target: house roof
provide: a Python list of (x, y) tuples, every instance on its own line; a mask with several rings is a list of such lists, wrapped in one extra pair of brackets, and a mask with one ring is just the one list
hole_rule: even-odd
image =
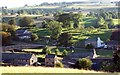
[(73, 58), (82, 58), (89, 57), (93, 57), (94, 53), (92, 52), (81, 52), (77, 53), (74, 53), (70, 54), (70, 57)]
[(2, 60), (7, 60), (16, 59), (20, 59), (27, 60), (31, 58), (33, 54), (29, 54), (17, 53), (2, 53)]
[[(28, 30), (24, 29), (19, 29), (17, 30), (16, 31), (16, 35), (31, 35), (31, 34)], [(28, 31), (27, 32), (27, 33), (24, 32)]]
[(54, 54), (48, 54), (48, 56), (47, 54), (45, 58), (55, 58), (56, 55)]
[(84, 41), (97, 41), (98, 39), (98, 37), (93, 37), (95, 38), (89, 38)]

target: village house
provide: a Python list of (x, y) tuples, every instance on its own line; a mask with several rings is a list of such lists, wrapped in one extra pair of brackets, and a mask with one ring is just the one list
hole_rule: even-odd
[(55, 65), (58, 61), (57, 56), (54, 54), (48, 54), (47, 56), (46, 54), (45, 61), (45, 66), (52, 67), (56, 66)]
[(85, 47), (89, 44), (91, 44), (95, 47), (93, 48), (98, 48), (106, 46), (105, 45), (101, 39), (99, 38), (101, 37), (96, 37), (92, 38), (87, 38), (85, 41)]
[(64, 57), (62, 61), (64, 65), (70, 66), (72, 63), (72, 65), (75, 64), (78, 59), (86, 58), (90, 59), (94, 59), (98, 57), (97, 53), (96, 55), (96, 50), (94, 49), (92, 50), (90, 51), (92, 52), (74, 52), (70, 54), (65, 57)]
[(17, 29), (19, 30), (15, 30), (17, 31), (15, 32), (17, 37), (21, 40), (31, 40), (31, 37), (32, 33), (25, 29)]
[(16, 66), (24, 66), (28, 65), (32, 66), (33, 64), (37, 62), (37, 58), (34, 54), (30, 54), (16, 53), (2, 53), (2, 62), (5, 63), (10, 64)]

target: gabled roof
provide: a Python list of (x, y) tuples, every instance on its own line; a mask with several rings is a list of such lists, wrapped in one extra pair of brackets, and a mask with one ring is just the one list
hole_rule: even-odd
[(70, 54), (71, 58), (84, 58), (89, 57), (93, 57), (94, 53), (92, 52), (80, 52), (78, 53), (74, 53)]
[(45, 58), (55, 58), (56, 55), (54, 54), (48, 54), (48, 56), (47, 54)]
[(27, 60), (31, 58), (33, 54), (29, 54), (17, 53), (2, 53), (2, 60), (7, 60), (16, 59), (20, 59)]
[(84, 41), (97, 41), (98, 39), (98, 37), (93, 37), (95, 38), (89, 38)]
[[(31, 31), (30, 33), (28, 30), (24, 29), (20, 29), (16, 30), (16, 35), (31, 35)], [(27, 31), (27, 34), (26, 32)]]

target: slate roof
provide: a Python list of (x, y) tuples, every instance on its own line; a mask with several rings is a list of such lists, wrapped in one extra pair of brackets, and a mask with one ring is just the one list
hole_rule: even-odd
[(32, 54), (28, 54), (16, 53), (2, 53), (2, 60), (7, 60), (16, 59), (29, 60), (32, 56)]
[[(17, 30), (16, 31), (16, 35), (21, 36), (27, 35), (31, 35), (31, 32), (30, 32), (25, 29), (19, 29)], [(27, 33), (24, 32), (28, 31), (27, 32)]]
[(93, 37), (95, 38), (89, 38), (84, 41), (97, 41), (98, 39), (98, 37)]
[(46, 58), (55, 58), (55, 54), (50, 54), (46, 55), (45, 59)]
[(92, 52), (80, 52), (78, 53), (74, 53), (70, 54), (71, 58), (82, 58), (89, 57), (93, 57), (94, 53)]

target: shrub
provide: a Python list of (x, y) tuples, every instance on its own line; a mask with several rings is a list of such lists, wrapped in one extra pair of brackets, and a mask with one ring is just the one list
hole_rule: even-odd
[(64, 66), (61, 62), (57, 62), (55, 65), (55, 67), (59, 67), (63, 68)]
[(59, 49), (55, 49), (55, 54), (58, 55), (59, 53)]
[(48, 49), (48, 48), (49, 47), (45, 46), (42, 51), (43, 54), (46, 54)]
[(48, 54), (51, 54), (51, 50), (49, 48), (47, 51)]
[(91, 60), (86, 58), (83, 58), (78, 60), (79, 63), (78, 64), (80, 69), (90, 69), (92, 65), (92, 61)]
[(67, 56), (68, 53), (67, 50), (64, 50), (62, 54), (63, 56)]

